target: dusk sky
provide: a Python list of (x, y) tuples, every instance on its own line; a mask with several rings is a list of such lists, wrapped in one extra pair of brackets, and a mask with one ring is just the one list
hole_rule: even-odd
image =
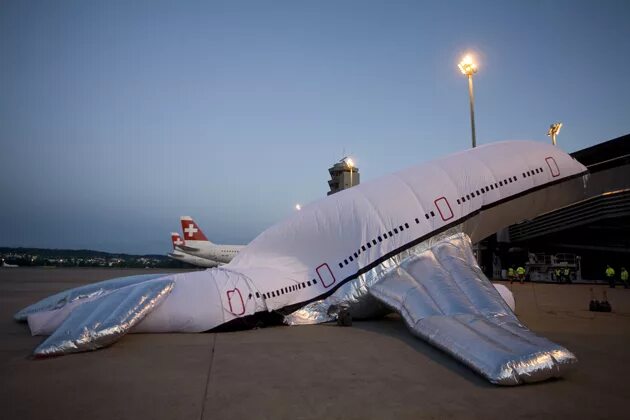
[(170, 250), (169, 232), (179, 230), (180, 215), (194, 216), (212, 242), (243, 244), (293, 212), (295, 203), (309, 202), (327, 195), (328, 168), (346, 153), (356, 160), (363, 182), (471, 146), (467, 83), (456, 67), (461, 55), (470, 50), (480, 61), (475, 80), (477, 139), (479, 144), (511, 139), (551, 140), (545, 135), (551, 122), (564, 122), (558, 144), (569, 153), (630, 132), (630, 1), (233, 1), (193, 1), (4, 1), (0, 3), (0, 246), (82, 248), (131, 253), (165, 253)]

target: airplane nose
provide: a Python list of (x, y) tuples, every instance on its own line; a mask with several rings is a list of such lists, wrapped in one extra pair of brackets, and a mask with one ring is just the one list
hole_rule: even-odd
[(193, 272), (175, 274), (170, 277), (176, 283), (170, 295), (154, 310), (145, 317), (132, 332), (204, 332), (225, 323), (224, 310), (218, 288), (211, 270)]

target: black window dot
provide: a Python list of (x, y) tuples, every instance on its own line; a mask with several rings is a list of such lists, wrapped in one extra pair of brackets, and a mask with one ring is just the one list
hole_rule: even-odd
[(398, 229), (396, 228), (394, 228), (394, 233), (397, 234), (398, 234)]
[(492, 191), (494, 188), (494, 187), (491, 183), (490, 188)]
[(349, 258), (350, 263), (351, 262), (353, 261), (353, 257), (351, 255)]
[(358, 253), (356, 251), (354, 254), (355, 259), (356, 258), (358, 257)]
[(425, 218), (428, 219), (430, 218), (428, 217), (430, 217), (428, 213), (426, 215), (425, 213)]
[(366, 244), (368, 248), (371, 248), (371, 244), (369, 242)]
[(494, 184), (495, 188), (498, 188), (498, 184), (496, 183)]
[(409, 228), (409, 227), (408, 223), (406, 223), (404, 224), (405, 228)]
[(248, 299), (251, 299), (253, 296), (251, 293), (248, 295)]
[(501, 186), (503, 186), (503, 181), (500, 181), (499, 184)]
[(522, 173), (522, 177), (525, 178), (526, 176), (526, 174), (524, 173)]
[(305, 288), (306, 287), (306, 283), (303, 282), (302, 284), (302, 288)]
[(405, 230), (404, 229), (402, 225), (401, 226), (400, 224), (399, 229), (401, 232)]
[(348, 260), (346, 259), (344, 259), (344, 264), (347, 265), (348, 264)]
[(392, 231), (389, 231), (388, 233), (391, 238), (393, 235)]
[(357, 251), (358, 255), (362, 254), (361, 253), (361, 249), (360, 249)]
[(366, 249), (365, 245), (362, 245), (362, 249), (365, 253)]
[(477, 196), (481, 195), (480, 194), (479, 190), (476, 191)]
[(466, 196), (467, 201), (468, 200), (470, 200), (470, 196), (468, 193)]
[(418, 225), (420, 222), (418, 218), (415, 218), (415, 221)]
[(485, 188), (486, 192), (489, 192), (490, 189), (487, 185)]
[(256, 292), (256, 298), (260, 298), (260, 296), (259, 292)]
[(343, 268), (343, 263), (339, 263), (339, 267), (342, 268)]
[(458, 198), (457, 200), (457, 204), (461, 204), (461, 200)]
[(311, 280), (313, 281), (313, 284), (317, 284), (317, 283), (316, 279)]
[(377, 236), (379, 237), (377, 238), (379, 242), (382, 242), (382, 237), (381, 236)]
[(307, 286), (311, 287), (309, 286), (311, 286), (311, 282), (309, 281), (307, 281)]
[(377, 243), (377, 242), (374, 238), (372, 241), (373, 246), (374, 245), (378, 244)]
[(434, 211), (432, 211), (430, 212), (431, 216), (431, 217), (435, 217), (435, 215)]

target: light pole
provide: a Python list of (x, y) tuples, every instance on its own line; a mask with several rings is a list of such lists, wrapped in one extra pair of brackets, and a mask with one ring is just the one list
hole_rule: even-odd
[(461, 72), (468, 77), (469, 92), (470, 104), (470, 113), (472, 136), (472, 147), (475, 148), (476, 146), (476, 138), (474, 116), (474, 104), (473, 81), (472, 75), (477, 72), (477, 66), (470, 55), (466, 55), (458, 65)]
[(555, 147), (557, 144), (557, 140), (556, 142), (557, 135), (558, 135), (563, 124), (560, 122), (558, 122), (551, 125), (548, 131), (547, 136), (550, 136), (552, 140), (552, 143)]

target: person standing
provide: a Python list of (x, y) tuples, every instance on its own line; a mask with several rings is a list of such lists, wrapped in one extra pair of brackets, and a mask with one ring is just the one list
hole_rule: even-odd
[(629, 274), (625, 267), (621, 267), (620, 276), (623, 285), (627, 290), (628, 286), (628, 282)]
[(520, 283), (522, 284), (524, 283), (525, 275), (525, 269), (521, 266), (519, 266), (516, 271)]
[(566, 267), (564, 269), (564, 275), (566, 283), (570, 284), (572, 283), (571, 278), (571, 273), (570, 268)]
[(515, 275), (514, 268), (512, 265), (508, 270), (508, 278), (510, 282), (510, 284), (512, 284), (514, 280)]
[(605, 271), (606, 277), (608, 281), (610, 289), (611, 288), (615, 288), (615, 270), (609, 265), (607, 265), (607, 267)]

